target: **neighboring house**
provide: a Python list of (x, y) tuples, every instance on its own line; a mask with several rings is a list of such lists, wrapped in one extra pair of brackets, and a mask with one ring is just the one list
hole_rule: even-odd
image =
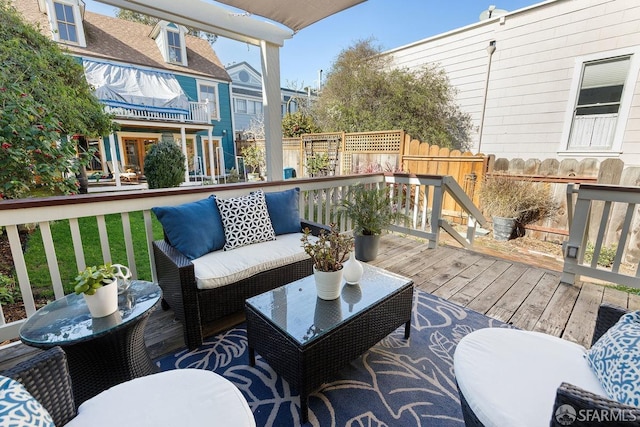
[(96, 96), (114, 116), (121, 129), (113, 134), (94, 139), (80, 138), (81, 143), (98, 148), (90, 168), (89, 175), (96, 172), (106, 174), (114, 170), (130, 172), (115, 175), (117, 184), (121, 179), (144, 174), (144, 158), (150, 147), (161, 140), (173, 140), (180, 145), (187, 159), (186, 182), (202, 176), (214, 177), (223, 175), (227, 165), (233, 165), (235, 154), (233, 139), (230, 97), (230, 78), (213, 50), (206, 40), (190, 35), (185, 27), (162, 21), (154, 27), (85, 11), (82, 0), (14, 0), (14, 6), (24, 15), (25, 19), (38, 25), (44, 33), (60, 44), (84, 66), (87, 80), (95, 89)]
[(638, 77), (640, 64), (640, 2), (627, 0), (551, 0), (486, 20), (385, 52), (393, 58), (394, 66), (415, 69), (427, 64), (437, 64), (446, 71), (451, 84), (458, 90), (457, 100), (463, 111), (470, 114), (477, 129), (473, 136), (472, 150), (507, 158), (599, 159), (619, 158), (628, 166), (640, 166), (640, 86)]
[[(258, 71), (246, 62), (241, 62), (225, 67), (232, 81), (232, 96), (233, 115), (235, 135), (240, 136), (238, 139), (244, 139), (246, 131), (252, 128), (251, 124), (253, 119), (258, 123), (262, 123), (263, 109), (262, 76)], [(283, 118), (288, 113), (295, 113), (299, 108), (301, 102), (309, 102), (316, 97), (315, 92), (307, 92), (294, 90), (285, 88), (281, 88), (281, 113)]]

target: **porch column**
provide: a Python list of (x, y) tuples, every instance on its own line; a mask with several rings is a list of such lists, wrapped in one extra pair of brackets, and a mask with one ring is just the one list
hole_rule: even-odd
[(181, 128), (181, 146), (185, 159), (185, 182), (189, 184), (189, 170), (187, 154), (186, 141), (186, 133), (185, 128), (183, 125)]
[(267, 175), (266, 176), (268, 181), (283, 180), (282, 124), (280, 97), (281, 95), (280, 86), (280, 74), (279, 49), (277, 45), (262, 40), (260, 43), (262, 70), (265, 137)]
[(212, 129), (208, 129), (208, 143), (209, 151), (208, 149), (209, 157), (210, 171), (212, 179), (214, 183), (217, 183), (216, 172), (216, 166), (214, 160), (214, 149), (212, 137)]
[(116, 148), (116, 143), (117, 139), (116, 135), (113, 133), (109, 135), (110, 150), (112, 166), (112, 170), (113, 178), (115, 179), (116, 187), (120, 187), (121, 185), (119, 166), (119, 162), (117, 157)]

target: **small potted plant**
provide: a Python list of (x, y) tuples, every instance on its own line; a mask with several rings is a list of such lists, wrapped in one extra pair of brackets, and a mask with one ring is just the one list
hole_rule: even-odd
[(104, 265), (94, 266), (89, 266), (79, 273), (74, 280), (74, 289), (76, 294), (83, 294), (92, 317), (103, 317), (114, 313), (118, 308), (118, 293), (117, 278), (113, 266), (109, 263)]
[(346, 197), (340, 201), (339, 211), (352, 221), (353, 230), (355, 238), (355, 258), (361, 261), (373, 261), (377, 256), (380, 236), (385, 229), (393, 223), (406, 221), (406, 216), (396, 208), (391, 199), (387, 187), (378, 188), (374, 187), (368, 188), (364, 185), (358, 184), (349, 189)]
[(338, 298), (340, 294), (342, 281), (343, 264), (348, 257), (353, 247), (353, 238), (346, 234), (341, 234), (338, 229), (336, 224), (331, 224), (329, 232), (322, 231), (317, 239), (312, 237), (308, 228), (304, 229), (304, 234), (301, 239), (303, 247), (306, 253), (312, 258), (314, 275), (317, 289), (318, 297), (325, 300), (332, 300)]

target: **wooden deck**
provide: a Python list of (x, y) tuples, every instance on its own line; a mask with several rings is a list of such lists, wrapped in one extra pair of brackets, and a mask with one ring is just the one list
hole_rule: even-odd
[[(516, 261), (518, 256), (511, 255), (508, 259), (446, 245), (431, 250), (420, 240), (394, 234), (383, 236), (378, 258), (372, 264), (413, 279), (415, 287), (523, 329), (538, 331), (561, 337), (589, 347), (598, 306), (604, 301), (633, 309), (640, 309), (640, 296), (630, 294), (590, 283), (581, 283), (570, 285), (559, 283), (561, 272), (535, 266), (541, 263), (530, 256), (522, 256), (522, 261)], [(173, 319), (173, 312), (157, 309), (150, 318), (146, 333), (146, 341), (153, 358), (170, 353), (184, 346), (181, 325)], [(33, 354), (34, 350), (20, 343), (6, 348), (0, 348), (0, 369), (4, 369)], [(206, 331), (212, 334), (242, 320), (242, 315), (227, 319), (216, 326), (216, 330)]]

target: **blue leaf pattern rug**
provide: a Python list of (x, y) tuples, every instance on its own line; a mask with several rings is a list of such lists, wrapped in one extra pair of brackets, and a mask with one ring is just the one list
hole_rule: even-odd
[[(335, 375), (333, 381), (322, 385), (309, 398), (309, 422), (305, 425), (316, 426), (383, 427), (403, 426), (464, 426), (453, 370), (453, 356), (456, 345), (463, 336), (476, 329), (491, 327), (510, 327), (501, 322), (424, 292), (416, 290), (414, 294), (414, 307), (410, 340), (404, 340), (404, 325), (388, 336)], [(253, 412), (258, 426), (299, 426), (299, 397), (296, 391), (274, 372), (266, 362), (257, 355), (255, 367), (249, 366), (245, 326), (242, 324), (232, 329), (207, 339), (201, 347), (192, 351), (183, 350), (156, 361), (161, 370), (181, 368), (195, 368), (212, 370), (230, 380), (241, 390)]]

